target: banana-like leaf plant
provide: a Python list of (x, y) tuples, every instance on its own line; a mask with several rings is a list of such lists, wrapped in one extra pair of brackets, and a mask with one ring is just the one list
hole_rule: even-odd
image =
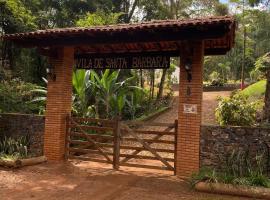
[(128, 95), (135, 90), (143, 90), (139, 87), (133, 86), (131, 84), (132, 80), (134, 80), (134, 76), (126, 79), (122, 81), (118, 81), (119, 74), (119, 70), (111, 72), (109, 71), (111, 70), (107, 69), (99, 75), (94, 71), (91, 71), (90, 78), (91, 91), (95, 94), (96, 100), (96, 101), (99, 105), (100, 102), (105, 106), (106, 116), (108, 119), (110, 116), (110, 111), (114, 116), (117, 112), (117, 115), (121, 115), (123, 109), (126, 104), (127, 100), (127, 95)]

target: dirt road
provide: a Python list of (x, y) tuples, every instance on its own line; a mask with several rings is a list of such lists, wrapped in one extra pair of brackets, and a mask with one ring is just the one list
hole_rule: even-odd
[(245, 198), (241, 198), (226, 196), (222, 196), (210, 194), (206, 194), (195, 192), (190, 188), (188, 184), (174, 176), (156, 171), (131, 171), (130, 168), (124, 168), (120, 171), (111, 170), (111, 166), (106, 166), (99, 164), (91, 164), (84, 162), (72, 163), (70, 162), (65, 164), (59, 164), (51, 163), (28, 167), (18, 170), (11, 171), (0, 168), (0, 199), (3, 200), (241, 200), (245, 200)]
[[(245, 200), (245, 198), (232, 197), (194, 192), (186, 182), (172, 175), (172, 172), (168, 172), (152, 170), (127, 168), (121, 167), (121, 171), (115, 171), (111, 169), (111, 165), (102, 164), (90, 162), (83, 162), (77, 161), (75, 162), (42, 164), (42, 165), (28, 167), (18, 170), (8, 170), (0, 167), (0, 200), (241, 200)], [(204, 94), (203, 109), (203, 123), (213, 122), (214, 118), (214, 110), (217, 103), (215, 99), (219, 95), (229, 95), (229, 93), (223, 93), (208, 92)], [(178, 104), (176, 100), (172, 109), (153, 120), (155, 121), (166, 122), (172, 122), (177, 118), (178, 110)]]
[[(217, 106), (217, 97), (220, 96), (222, 97), (229, 96), (231, 92), (227, 91), (223, 91), (219, 92), (204, 92), (203, 95), (203, 107), (202, 120), (202, 124), (216, 124), (215, 115), (215, 110)], [(156, 118), (155, 118), (150, 121), (161, 122), (172, 122), (176, 119), (178, 118), (178, 92), (175, 92), (175, 99), (172, 107), (169, 111), (164, 113)]]

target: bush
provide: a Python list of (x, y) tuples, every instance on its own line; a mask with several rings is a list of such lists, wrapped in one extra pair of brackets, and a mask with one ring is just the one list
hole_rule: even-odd
[(1, 81), (0, 84), (0, 108), (1, 112), (10, 113), (30, 113), (28, 114), (34, 113), (38, 113), (40, 104), (31, 102), (31, 101), (34, 97), (33, 93), (31, 92), (32, 90), (37, 88), (38, 86), (34, 84), (24, 82), (19, 79), (11, 79), (13, 80)]
[(3, 158), (23, 158), (27, 157), (28, 154), (29, 138), (25, 136), (22, 136), (17, 138), (13, 138), (4, 136), (4, 137), (0, 139), (0, 159)]
[(220, 125), (224, 125), (243, 126), (254, 125), (256, 120), (256, 112), (258, 103), (256, 102), (248, 102), (248, 97), (242, 94), (238, 93), (237, 93), (232, 96), (223, 98), (219, 96), (218, 100), (219, 102), (215, 112), (216, 118)]
[(218, 176), (215, 170), (212, 170), (214, 169), (204, 167), (203, 169), (202, 167), (198, 173), (194, 173), (192, 174), (190, 180), (189, 178), (189, 182), (193, 188), (198, 182), (200, 182), (204, 181), (202, 182), (217, 183), (218, 181)]
[(219, 73), (215, 71), (214, 71), (209, 75), (210, 85), (211, 86), (223, 86), (224, 84), (224, 82), (221, 78)]

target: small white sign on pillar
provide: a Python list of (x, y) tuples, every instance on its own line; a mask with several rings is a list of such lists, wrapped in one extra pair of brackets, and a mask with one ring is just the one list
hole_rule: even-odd
[(183, 113), (192, 114), (197, 114), (197, 104), (183, 104), (184, 110), (183, 108)]

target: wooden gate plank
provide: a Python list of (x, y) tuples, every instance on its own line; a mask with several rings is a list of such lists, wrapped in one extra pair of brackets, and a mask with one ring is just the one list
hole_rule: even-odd
[(124, 129), (135, 138), (140, 142), (143, 146), (144, 147), (149, 151), (156, 157), (166, 166), (167, 166), (168, 169), (174, 170), (174, 168), (164, 159), (155, 151), (152, 149), (148, 143), (144, 142), (144, 140), (137, 136), (137, 134), (133, 132), (133, 130), (127, 126), (128, 125), (122, 123), (121, 126)]
[(113, 168), (117, 170), (119, 169), (119, 165), (120, 153), (120, 128), (119, 119), (117, 119), (114, 132), (114, 141), (113, 158)]
[[(122, 159), (120, 163), (122, 164), (130, 160), (131, 159), (133, 158), (131, 157), (127, 157), (123, 159), (123, 161)], [(140, 153), (140, 152), (144, 150), (136, 150), (132, 152), (133, 153), (129, 155), (136, 155)], [(163, 135), (156, 135), (153, 139), (153, 140), (157, 140), (161, 138)], [(164, 130), (165, 131), (169, 131), (175, 127), (169, 127)], [(153, 144), (153, 142), (149, 142), (149, 145)]]
[(176, 175), (176, 171), (177, 159), (177, 142), (178, 138), (177, 140), (178, 136), (178, 120), (175, 120), (175, 139), (174, 152), (175, 150), (174, 155), (174, 175)]
[(79, 124), (70, 118), (72, 123), (76, 125), (77, 125), (77, 126), (80, 130), (85, 136), (88, 141), (92, 143), (101, 154), (106, 158), (108, 162), (112, 163), (112, 161), (109, 156), (105, 153), (104, 154), (103, 150), (92, 138), (88, 137), (87, 131), (86, 133), (82, 128), (81, 128)]

